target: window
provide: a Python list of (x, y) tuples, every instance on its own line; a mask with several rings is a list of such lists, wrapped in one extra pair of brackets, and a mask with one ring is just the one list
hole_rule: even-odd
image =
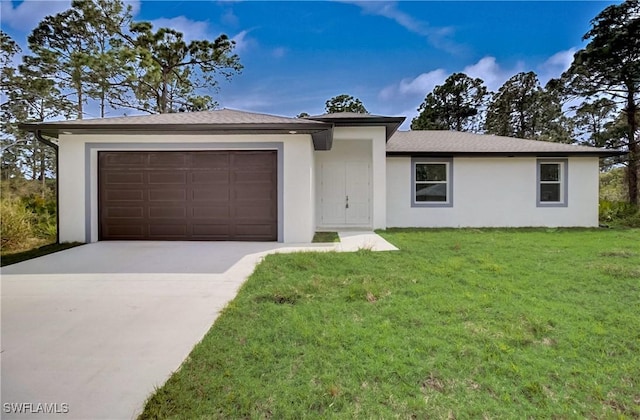
[(537, 187), (537, 207), (567, 207), (567, 159), (561, 159), (559, 160), (538, 160), (537, 171), (538, 186)]
[(422, 159), (414, 158), (412, 161), (412, 207), (448, 207), (452, 206), (451, 188), (452, 172), (452, 159)]

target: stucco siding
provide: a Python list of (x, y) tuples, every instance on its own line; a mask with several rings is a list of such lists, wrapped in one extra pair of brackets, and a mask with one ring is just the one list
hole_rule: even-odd
[(200, 135), (186, 134), (156, 135), (133, 134), (129, 135), (60, 135), (60, 241), (70, 241), (93, 242), (98, 240), (98, 179), (97, 156), (100, 150), (121, 151), (146, 150), (234, 150), (277, 149), (279, 166), (278, 180), (280, 197), (278, 211), (279, 241), (290, 243), (311, 241), (315, 225), (314, 215), (313, 173), (313, 148), (310, 135)]
[(538, 207), (536, 199), (537, 183), (537, 161), (536, 157), (510, 158), (453, 158), (453, 207), (412, 207), (411, 157), (388, 157), (387, 162), (387, 227), (515, 227), (538, 226), (598, 226), (598, 157), (573, 157), (568, 159), (568, 202), (566, 207)]
[[(314, 151), (316, 178), (315, 186), (316, 196), (315, 218), (318, 229), (326, 229), (358, 227), (370, 229), (381, 229), (386, 227), (386, 144), (385, 129), (381, 127), (336, 127), (334, 131), (334, 137), (332, 149), (328, 151)], [(328, 225), (322, 222), (322, 187), (323, 177), (322, 170), (324, 163), (336, 163), (369, 163), (369, 177), (370, 217), (369, 222), (365, 225), (352, 224), (346, 223), (340, 226), (334, 224)]]

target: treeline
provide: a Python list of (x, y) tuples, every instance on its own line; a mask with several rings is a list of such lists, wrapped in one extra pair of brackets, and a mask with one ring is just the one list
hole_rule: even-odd
[(20, 46), (7, 34), (0, 31), (1, 97), (1, 117), (2, 146), (1, 179), (6, 180), (18, 177), (43, 180), (51, 175), (53, 155), (50, 149), (41, 145), (29, 135), (18, 130), (17, 123), (28, 121), (42, 121), (53, 118), (80, 119), (87, 115), (86, 105), (90, 99), (98, 108), (93, 110), (92, 117), (105, 117), (113, 109), (127, 109), (152, 113), (161, 113), (213, 109), (217, 104), (209, 94), (216, 91), (220, 79), (229, 79), (242, 70), (239, 58), (234, 52), (235, 43), (224, 33), (212, 41), (202, 40), (186, 41), (182, 33), (170, 28), (153, 28), (151, 23), (134, 21), (130, 6), (119, 0), (74, 0), (70, 9), (53, 16), (46, 16), (28, 36), (29, 52), (16, 64), (22, 53)]

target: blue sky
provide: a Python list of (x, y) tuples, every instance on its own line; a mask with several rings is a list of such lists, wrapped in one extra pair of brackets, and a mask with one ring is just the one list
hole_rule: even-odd
[[(558, 76), (569, 66), (574, 52), (586, 44), (580, 39), (590, 26), (590, 20), (608, 5), (618, 2), (582, 1), (512, 1), (442, 1), (359, 2), (353, 1), (310, 2), (232, 1), (159, 1), (131, 0), (136, 20), (149, 20), (157, 27), (166, 26), (182, 31), (188, 39), (212, 39), (224, 32), (237, 42), (237, 52), (245, 69), (230, 82), (222, 81), (215, 97), (222, 107), (289, 116), (294, 116), (303, 111), (312, 114), (322, 114), (326, 99), (344, 93), (360, 98), (370, 113), (385, 115), (402, 115), (412, 119), (425, 95), (452, 73), (461, 71), (484, 80), (491, 90), (496, 90), (510, 77), (520, 71), (535, 71), (544, 84), (549, 78)], [(24, 46), (27, 35), (45, 15), (54, 14), (69, 7), (70, 1), (1, 1), (0, 22), (1, 28)]]

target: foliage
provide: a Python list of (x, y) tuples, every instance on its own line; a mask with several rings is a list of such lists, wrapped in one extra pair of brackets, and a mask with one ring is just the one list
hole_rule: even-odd
[(521, 72), (512, 77), (493, 95), (488, 108), (485, 126), (487, 133), (504, 136), (569, 143), (573, 142), (567, 127), (567, 122), (562, 113), (562, 98), (554, 80), (546, 88), (542, 88), (534, 72)]
[(618, 201), (628, 201), (628, 191), (625, 186), (626, 184), (626, 172), (624, 167), (615, 167), (600, 173), (599, 180), (599, 194), (600, 200), (611, 201), (615, 202)]
[(316, 232), (314, 235), (312, 242), (317, 243), (323, 243), (340, 242), (339, 236), (338, 236), (337, 232)]
[(217, 105), (211, 96), (196, 94), (201, 89), (216, 91), (218, 84), (216, 75), (221, 75), (228, 80), (242, 69), (238, 56), (232, 53), (236, 43), (223, 33), (213, 41), (201, 40), (186, 42), (181, 32), (168, 28), (161, 28), (154, 32), (152, 24), (148, 22), (139, 22), (131, 25), (131, 35), (124, 35), (136, 56), (136, 78), (131, 81), (131, 88), (135, 95), (135, 102), (128, 105), (137, 109), (153, 113), (164, 113), (180, 111), (195, 111), (213, 108)]
[(638, 121), (640, 94), (640, 2), (636, 0), (628, 0), (622, 3), (608, 6), (593, 19), (591, 29), (583, 36), (583, 40), (589, 40), (587, 46), (576, 53), (572, 65), (563, 76), (572, 92), (577, 95), (600, 98), (603, 94), (615, 101), (620, 102), (626, 119), (626, 146), (628, 150), (628, 186), (630, 203), (638, 203), (639, 197), (638, 193), (640, 173), (640, 133)]
[(482, 128), (482, 112), (488, 96), (488, 91), (482, 80), (478, 78), (472, 78), (463, 73), (454, 73), (446, 79), (443, 85), (438, 85), (427, 96), (418, 109), (420, 113), (411, 121), (411, 130), (448, 130), (480, 132)]
[(617, 227), (621, 227), (640, 228), (640, 207), (634, 204), (622, 201), (611, 201), (601, 200), (599, 204), (599, 219), (601, 223)]
[(0, 236), (2, 243), (2, 252), (13, 252), (56, 241), (57, 229), (55, 191), (55, 184), (46, 184), (43, 190), (42, 182), (36, 181), (29, 181), (22, 179), (14, 179), (2, 182), (2, 186), (0, 202), (2, 206)]
[(640, 417), (637, 395), (640, 366), (639, 314), (640, 246), (638, 231), (538, 229), (522, 230), (469, 230), (399, 230), (380, 233), (401, 250), (396, 252), (318, 253), (279, 254), (267, 256), (179, 369), (148, 401), (141, 418), (621, 418)]
[(8, 199), (3, 197), (0, 201), (0, 242), (2, 250), (21, 249), (28, 245), (31, 238), (35, 236), (34, 227), (32, 223), (33, 216), (18, 199)]
[(368, 112), (360, 100), (350, 95), (345, 94), (341, 94), (330, 99), (326, 101), (325, 106), (325, 113), (332, 113), (349, 112), (367, 114)]

